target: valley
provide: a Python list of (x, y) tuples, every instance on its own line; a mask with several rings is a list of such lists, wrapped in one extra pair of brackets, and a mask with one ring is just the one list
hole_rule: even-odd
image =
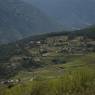
[(0, 0), (0, 95), (95, 95), (95, 1), (93, 0)]
[[(25, 39), (17, 41), (13, 43), (5, 44), (0, 46), (0, 95), (24, 95), (24, 93), (26, 93), (25, 95), (62, 95), (63, 92), (65, 94), (63, 95), (67, 95), (66, 92), (69, 95), (80, 95), (88, 93), (87, 95), (89, 95), (95, 91), (94, 89), (95, 85), (94, 86), (95, 80), (94, 82), (95, 76), (95, 36), (94, 27), (93, 27), (85, 29), (76, 31), (75, 31), (48, 33), (46, 34), (29, 37)], [(60, 91), (57, 89), (61, 89), (62, 86), (62, 90)], [(75, 83), (79, 83), (80, 84), (75, 84)], [(54, 89), (53, 87), (55, 87), (55, 91)], [(85, 85), (88, 84), (89, 82), (89, 85)], [(94, 83), (93, 84), (93, 85), (90, 84)], [(79, 92), (77, 90), (78, 88)], [(88, 90), (89, 87), (89, 92)]]

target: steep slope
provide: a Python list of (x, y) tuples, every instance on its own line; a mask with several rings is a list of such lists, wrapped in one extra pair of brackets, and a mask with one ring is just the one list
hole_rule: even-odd
[(55, 17), (55, 19), (57, 19), (60, 23), (64, 24), (64, 27), (71, 28), (69, 29), (76, 28), (82, 28), (90, 25), (95, 24), (95, 0), (23, 0), (30, 3), (31, 2), (33, 2), (31, 3), (45, 12), (49, 15)]
[(58, 25), (51, 20), (52, 19), (46, 16), (46, 15), (36, 8), (31, 5), (20, 0), (0, 0), (0, 41), (1, 43), (5, 43), (13, 41), (20, 39), (22, 39), (24, 37), (30, 36), (34, 34), (46, 32), (50, 32), (59, 30), (59, 25)]

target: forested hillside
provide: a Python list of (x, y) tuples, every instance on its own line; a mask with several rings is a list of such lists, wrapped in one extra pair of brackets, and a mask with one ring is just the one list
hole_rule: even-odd
[(60, 30), (60, 25), (59, 25), (49, 17), (47, 16), (42, 12), (41, 11), (30, 4), (28, 3), (26, 3), (20, 0), (0, 0), (0, 43), (6, 43), (18, 40), (23, 38), (26, 37), (36, 34), (51, 32)]

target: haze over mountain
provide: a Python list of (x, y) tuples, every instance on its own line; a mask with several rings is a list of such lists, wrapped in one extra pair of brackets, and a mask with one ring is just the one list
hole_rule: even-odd
[(30, 3), (30, 2), (34, 5), (42, 10), (49, 15), (53, 17), (62, 24), (65, 26), (63, 27), (71, 28), (69, 29), (76, 28), (83, 28), (88, 26), (91, 25), (95, 24), (95, 0), (23, 0), (25, 1)]
[(59, 30), (59, 28), (60, 26), (56, 23), (52, 21), (50, 17), (47, 16), (42, 12), (38, 9), (28, 3), (24, 2), (20, 0), (0, 0), (0, 43), (5, 43), (18, 40), (24, 38), (22, 37), (27, 37), (32, 35), (41, 33), (46, 32), (51, 32)]

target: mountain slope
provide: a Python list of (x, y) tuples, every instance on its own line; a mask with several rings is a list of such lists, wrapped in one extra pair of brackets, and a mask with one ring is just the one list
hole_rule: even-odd
[[(75, 55), (76, 56), (80, 57), (81, 55), (84, 56), (85, 54), (89, 54), (93, 52), (94, 54), (95, 50), (95, 28), (94, 26), (89, 28), (81, 30), (69, 32), (55, 32), (42, 35), (34, 36), (27, 38), (26, 38), (22, 40), (11, 44), (3, 45), (0, 46), (0, 76), (1, 80), (3, 77), (9, 77), (16, 74), (17, 72), (22, 71), (34, 70), (35, 68), (35, 71), (40, 68), (42, 68), (49, 65), (49, 67), (48, 71), (49, 70), (51, 66), (50, 65), (52, 65), (56, 64), (56, 65), (61, 63), (62, 64), (67, 62), (71, 60), (72, 57), (73, 59)], [(64, 37), (68, 36), (67, 42), (64, 38)], [(64, 50), (65, 47), (69, 49), (64, 51)], [(36, 43), (40, 41), (41, 42), (40, 44)], [(50, 54), (46, 56), (43, 55), (46, 54)], [(69, 54), (70, 56), (70, 57), (68, 56)], [(71, 59), (69, 60), (68, 58), (69, 58)], [(58, 51), (57, 53), (55, 52)], [(62, 40), (63, 37), (63, 41)], [(69, 42), (69, 46), (68, 44)], [(31, 43), (32, 42), (34, 43)], [(80, 55), (77, 55), (78, 54)], [(76, 60), (76, 57), (75, 58)], [(92, 61), (93, 63), (93, 60)], [(71, 65), (71, 62), (70, 63)]]
[(46, 16), (46, 15), (36, 8), (29, 4), (19, 0), (0, 0), (0, 41), (1, 43), (5, 43), (13, 41), (20, 39), (22, 39), (24, 37), (30, 36), (34, 34), (46, 32), (50, 32), (59, 30), (59, 25), (58, 25), (51, 20), (52, 19)]
[(71, 29), (74, 28), (83, 28), (90, 25), (95, 24), (95, 0), (23, 0), (30, 3), (31, 2), (33, 2), (31, 3), (45, 12), (49, 15), (55, 17), (55, 19), (56, 19), (66, 27)]

